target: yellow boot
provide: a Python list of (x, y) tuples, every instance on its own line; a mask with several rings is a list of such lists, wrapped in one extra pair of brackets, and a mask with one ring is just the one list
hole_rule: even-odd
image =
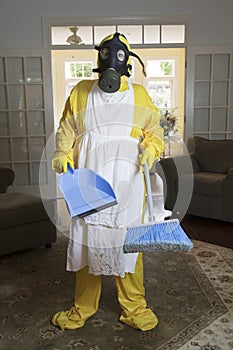
[(92, 275), (88, 273), (88, 267), (85, 268), (76, 272), (75, 296), (74, 305), (70, 310), (58, 312), (53, 316), (52, 321), (53, 325), (58, 326), (63, 330), (68, 329), (73, 329), (80, 328), (84, 326), (86, 320), (94, 314), (98, 309), (99, 301), (101, 293), (101, 276)]
[(139, 253), (138, 259), (136, 264), (134, 273), (127, 273), (124, 278), (119, 277), (115, 277), (115, 283), (117, 288), (118, 296), (118, 300), (120, 304), (122, 309), (122, 313), (119, 320), (133, 328), (138, 329), (145, 331), (153, 329), (158, 324), (158, 320), (156, 316), (151, 309), (147, 308), (145, 297), (145, 291), (143, 281), (143, 266), (142, 255), (143, 254)]

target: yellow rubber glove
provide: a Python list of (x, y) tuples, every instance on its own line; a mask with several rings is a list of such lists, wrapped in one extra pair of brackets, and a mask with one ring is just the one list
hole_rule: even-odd
[(148, 164), (148, 168), (150, 169), (152, 167), (155, 160), (155, 158), (153, 154), (152, 154), (148, 148), (145, 148), (142, 154), (141, 152), (139, 155), (140, 164), (143, 165), (147, 162)]
[(73, 170), (74, 168), (74, 163), (72, 159), (64, 153), (62, 152), (55, 152), (54, 158), (52, 160), (52, 169), (58, 173), (64, 173), (67, 171), (68, 165), (69, 164)]

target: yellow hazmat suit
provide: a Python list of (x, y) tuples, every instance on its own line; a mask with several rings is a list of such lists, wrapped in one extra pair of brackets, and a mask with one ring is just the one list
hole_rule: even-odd
[[(62, 329), (74, 329), (82, 327), (87, 319), (93, 315), (98, 309), (101, 292), (101, 275), (113, 275), (118, 293), (118, 300), (122, 309), (120, 321), (134, 328), (144, 331), (154, 328), (158, 322), (156, 315), (146, 305), (143, 278), (143, 268), (142, 253), (124, 254), (122, 250), (122, 244), (128, 226), (133, 223), (140, 223), (143, 219), (143, 209), (145, 201), (142, 171), (136, 159), (143, 165), (147, 160), (150, 168), (154, 161), (159, 158), (164, 149), (162, 129), (159, 125), (159, 111), (152, 103), (150, 98), (144, 87), (140, 85), (128, 83), (125, 76), (121, 76), (119, 91), (112, 93), (101, 92), (97, 81), (84, 80), (75, 86), (67, 100), (56, 136), (56, 149), (52, 163), (53, 169), (59, 173), (67, 171), (67, 163), (74, 167), (89, 167), (106, 178), (117, 192), (119, 190), (119, 206), (89, 216), (81, 220), (72, 219), (69, 244), (67, 254), (67, 270), (76, 271), (76, 279), (74, 305), (70, 310), (56, 313), (52, 319), (52, 323)], [(139, 138), (143, 138), (142, 145), (145, 150), (142, 156), (138, 154), (138, 142)], [(129, 48), (128, 42), (121, 35), (119, 39)], [(108, 41), (111, 36), (102, 42)]]

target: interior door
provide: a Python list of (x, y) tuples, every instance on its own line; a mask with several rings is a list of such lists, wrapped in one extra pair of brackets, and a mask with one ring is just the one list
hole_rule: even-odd
[[(10, 189), (13, 191), (20, 191), (40, 195), (40, 186), (48, 196), (53, 198), (52, 191), (54, 194), (55, 176), (51, 171), (50, 160), (53, 149), (53, 141), (54, 121), (53, 114), (50, 54), (50, 50), (0, 50), (0, 166), (12, 168), (15, 172), (16, 176), (14, 186)], [(51, 147), (46, 147), (49, 141)]]
[(194, 47), (187, 50), (187, 85), (186, 96), (186, 142), (195, 135), (210, 139), (233, 139), (233, 47), (222, 48), (208, 47), (210, 48), (200, 47)]

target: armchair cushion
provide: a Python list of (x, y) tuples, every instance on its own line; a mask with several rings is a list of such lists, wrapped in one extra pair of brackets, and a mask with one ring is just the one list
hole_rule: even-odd
[(225, 174), (212, 173), (204, 172), (199, 172), (201, 173), (196, 173), (194, 176), (194, 193), (207, 196), (216, 197), (220, 197), (222, 193), (223, 185), (223, 181), (226, 176)]
[(7, 228), (14, 226), (22, 225), (26, 223), (31, 223), (40, 221), (44, 220), (48, 220), (48, 216), (45, 210), (41, 198), (31, 195), (18, 192), (14, 193), (9, 193), (1, 194), (0, 199), (1, 197), (0, 206), (0, 229)]
[(227, 173), (232, 166), (233, 162), (233, 140), (210, 140), (195, 136), (194, 138), (195, 156), (200, 166), (201, 171), (215, 173)]

